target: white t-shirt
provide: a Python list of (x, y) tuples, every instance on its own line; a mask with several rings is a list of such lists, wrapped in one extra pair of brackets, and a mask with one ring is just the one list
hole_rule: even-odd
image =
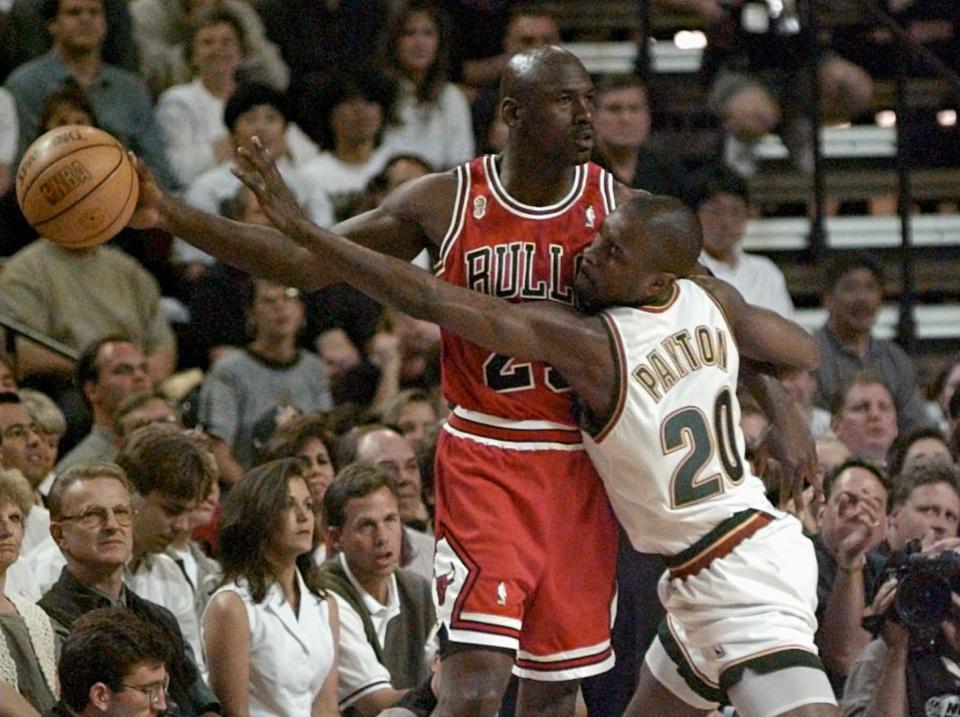
[(406, 86), (397, 103), (397, 113), (400, 123), (386, 127), (382, 144), (391, 149), (391, 154), (414, 154), (426, 160), (435, 171), (442, 171), (470, 160), (475, 156), (475, 145), (470, 107), (462, 91), (452, 83), (447, 83), (442, 89), (435, 103), (417, 103), (412, 87)]
[(784, 276), (780, 269), (769, 258), (744, 252), (736, 247), (732, 264), (719, 261), (703, 251), (700, 258), (701, 263), (713, 272), (716, 277), (729, 283), (737, 289), (748, 303), (760, 306), (772, 310), (789, 319), (793, 319), (794, 309)]

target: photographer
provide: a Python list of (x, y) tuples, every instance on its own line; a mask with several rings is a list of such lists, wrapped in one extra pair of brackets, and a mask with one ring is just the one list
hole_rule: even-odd
[[(922, 553), (900, 554), (895, 576), (890, 577), (881, 585), (870, 609), (871, 614), (880, 617), (879, 637), (871, 642), (856, 661), (848, 679), (841, 706), (844, 717), (945, 717), (960, 713), (960, 598), (956, 590), (960, 583), (960, 555), (950, 550), (941, 550), (942, 541), (929, 543)], [(911, 586), (937, 584), (937, 590), (913, 590)]]

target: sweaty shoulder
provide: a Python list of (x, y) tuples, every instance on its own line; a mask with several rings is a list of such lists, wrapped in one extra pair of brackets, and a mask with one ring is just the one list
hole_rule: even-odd
[(381, 206), (381, 210), (385, 211), (401, 222), (418, 226), (427, 241), (436, 246), (440, 245), (449, 227), (454, 209), (458, 185), (456, 170), (451, 170), (446, 172), (429, 174), (406, 183), (388, 196)]

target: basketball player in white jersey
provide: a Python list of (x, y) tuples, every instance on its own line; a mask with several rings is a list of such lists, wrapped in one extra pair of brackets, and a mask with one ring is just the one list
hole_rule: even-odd
[(575, 283), (579, 312), (557, 303), (516, 304), (444, 283), (404, 263), (354, 245), (309, 223), (286, 188), (266, 152), (241, 153), (237, 174), (257, 195), (270, 219), (288, 237), (322, 255), (336, 274), (376, 299), (459, 334), (494, 351), (551, 364), (570, 384), (581, 402), (583, 435), (617, 515), (636, 549), (664, 554), (668, 567), (658, 589), (668, 615), (645, 660), (638, 692), (627, 711), (628, 715), (699, 715), (721, 703), (732, 703), (743, 717), (816, 717), (836, 714), (836, 703), (814, 646), (816, 565), (812, 547), (795, 518), (776, 509), (764, 496), (764, 487), (745, 460), (736, 387), (741, 356), (777, 367), (814, 368), (820, 359), (814, 342), (800, 327), (774, 313), (745, 303), (733, 286), (709, 277), (686, 278), (696, 270), (702, 239), (696, 216), (676, 199), (644, 196), (625, 203), (608, 217), (596, 239), (585, 252)]

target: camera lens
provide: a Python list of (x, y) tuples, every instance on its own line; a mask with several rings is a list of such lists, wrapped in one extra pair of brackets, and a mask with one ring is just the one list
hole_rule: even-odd
[(937, 626), (948, 616), (951, 603), (951, 588), (950, 581), (942, 576), (923, 571), (915, 571), (903, 577), (897, 587), (896, 610), (900, 621), (909, 628), (925, 628)]

